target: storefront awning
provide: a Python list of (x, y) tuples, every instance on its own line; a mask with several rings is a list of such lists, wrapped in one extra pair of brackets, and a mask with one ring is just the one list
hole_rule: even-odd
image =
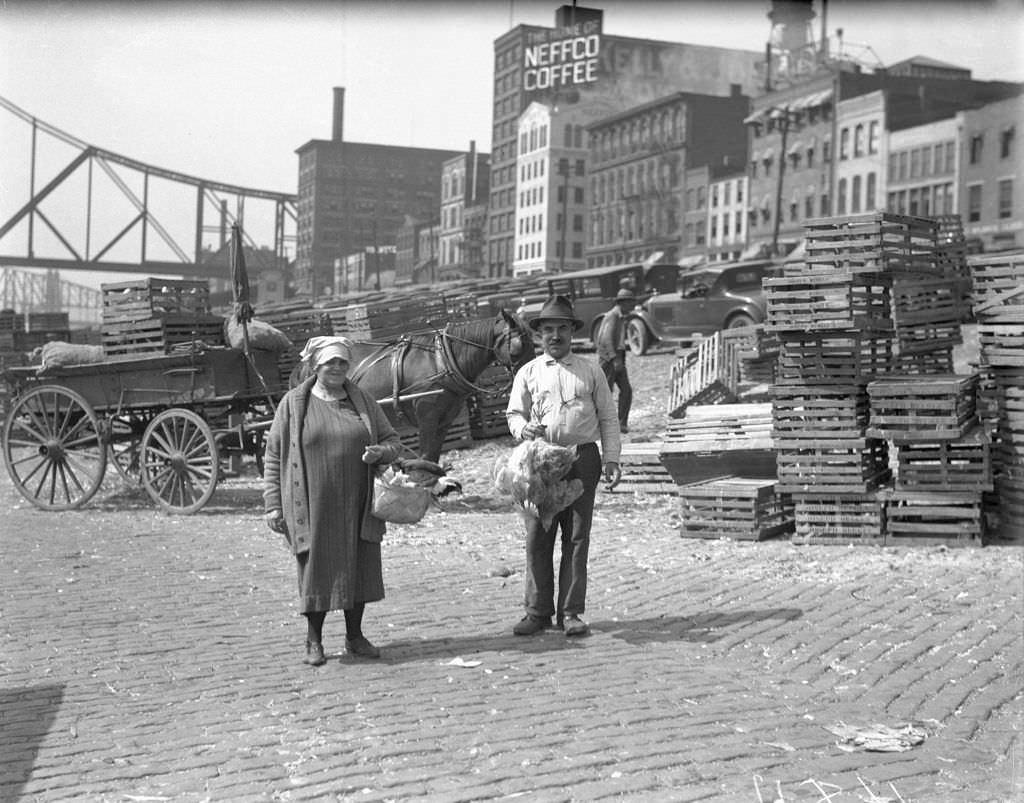
[(792, 103), (790, 107), (792, 111), (800, 111), (822, 105), (831, 99), (832, 95), (832, 89), (828, 88), (799, 98)]
[(799, 154), (799, 152), (805, 147), (801, 141), (796, 141), (789, 146), (787, 150), (787, 155), (791, 157)]
[(752, 124), (759, 124), (764, 116), (764, 110), (756, 110), (749, 115), (743, 119), (743, 124), (747, 125)]
[(761, 159), (765, 162), (769, 162), (773, 160), (774, 154), (774, 149), (770, 147), (764, 150), (761, 154)]

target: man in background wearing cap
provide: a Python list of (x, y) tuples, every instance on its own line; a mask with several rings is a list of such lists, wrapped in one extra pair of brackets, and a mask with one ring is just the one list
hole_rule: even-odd
[(604, 315), (596, 337), (595, 345), (599, 364), (607, 380), (610, 391), (616, 384), (619, 388), (618, 405), (618, 419), (621, 433), (628, 433), (628, 420), (632, 399), (632, 389), (626, 369), (625, 316), (635, 305), (636, 300), (631, 288), (622, 288), (617, 293), (614, 306)]
[[(547, 531), (537, 519), (526, 528), (525, 617), (512, 628), (515, 635), (531, 635), (551, 627), (553, 614), (566, 636), (585, 635), (589, 628), (581, 619), (585, 606), (590, 535), (596, 490), (602, 475), (613, 486), (619, 482), (620, 435), (613, 399), (606, 380), (596, 364), (571, 352), (572, 334), (583, 326), (568, 298), (559, 294), (550, 298), (529, 325), (539, 336), (543, 352), (516, 373), (506, 413), (510, 431), (517, 441), (540, 438), (556, 445), (577, 447), (577, 458), (565, 479), (580, 478), (584, 489), (582, 495), (558, 516)], [(553, 554), (555, 534), (561, 527), (561, 554), (556, 607), (554, 588)]]

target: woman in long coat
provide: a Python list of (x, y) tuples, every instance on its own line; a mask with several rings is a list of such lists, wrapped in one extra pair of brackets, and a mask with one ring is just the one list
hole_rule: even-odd
[(384, 599), (381, 552), (385, 523), (371, 514), (374, 465), (394, 461), (402, 451), (401, 441), (377, 402), (347, 377), (352, 343), (343, 337), (311, 337), (301, 355), (315, 374), (288, 392), (280, 403), (267, 437), (264, 470), (265, 521), (272, 530), (283, 534), (296, 558), (300, 609), (308, 620), (304, 662), (318, 667), (326, 661), (321, 634), (327, 611), (344, 610), (346, 629), (346, 647), (349, 654), (375, 658), (381, 653), (361, 632), (365, 603)]

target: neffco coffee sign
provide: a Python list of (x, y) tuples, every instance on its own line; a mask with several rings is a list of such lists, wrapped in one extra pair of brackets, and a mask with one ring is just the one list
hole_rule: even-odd
[(527, 92), (551, 90), (592, 83), (598, 80), (601, 39), (601, 23), (597, 21), (589, 21), (548, 31), (531, 33), (528, 43), (524, 50), (523, 90)]

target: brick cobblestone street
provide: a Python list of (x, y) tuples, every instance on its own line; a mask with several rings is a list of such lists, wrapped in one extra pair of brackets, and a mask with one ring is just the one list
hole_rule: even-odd
[[(531, 800), (930, 802), (1024, 800), (1022, 554), (1020, 545), (979, 549), (836, 547), (681, 539), (670, 499), (611, 505), (599, 496), (591, 555), (588, 638), (567, 639), (558, 631), (523, 639), (510, 634), (522, 612), (522, 538), (520, 521), (510, 512), (433, 512), (417, 527), (391, 526), (384, 547), (387, 600), (367, 608), (365, 631), (385, 652), (379, 662), (343, 657), (343, 617), (329, 614), (324, 635), (330, 661), (316, 670), (301, 664), (305, 626), (296, 609), (293, 560), (277, 537), (262, 525), (258, 488), (251, 482), (224, 483), (206, 509), (190, 518), (160, 514), (141, 493), (97, 499), (80, 511), (48, 514), (20, 499), (5, 474), (0, 480), (4, 558), (0, 571), (0, 801)], [(898, 726), (913, 722), (928, 736), (903, 752), (870, 752), (844, 741), (828, 727)]]

